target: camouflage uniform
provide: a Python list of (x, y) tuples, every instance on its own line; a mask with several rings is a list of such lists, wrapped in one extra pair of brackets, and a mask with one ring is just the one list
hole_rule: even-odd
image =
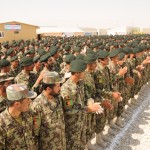
[(25, 73), (23, 69), (15, 78), (15, 82), (18, 84), (23, 84), (27, 85), (28, 89), (31, 89), (34, 84), (36, 80), (36, 75), (33, 73), (32, 72), (28, 74)]
[(33, 138), (32, 133), (33, 122), (31, 114), (29, 112), (23, 113), (22, 113), (18, 119), (14, 119), (10, 114), (8, 111), (8, 109), (7, 109), (1, 113), (0, 116), (0, 149), (5, 150), (5, 149), (14, 150), (34, 150), (35, 143)]
[(85, 109), (84, 102), (84, 88), (83, 83), (81, 83), (75, 84), (70, 78), (62, 85), (61, 90), (61, 95), (63, 99), (63, 103), (65, 115), (66, 133), (66, 140), (67, 150), (84, 150), (86, 142), (86, 124), (87, 110)]
[(5, 110), (7, 106), (6, 102), (6, 98), (5, 98), (2, 96), (0, 96), (0, 113)]
[[(92, 73), (91, 73), (87, 71), (85, 71), (84, 81), (85, 91), (85, 99), (86, 101), (85, 105), (87, 105), (87, 101), (90, 97), (91, 98), (95, 99), (95, 95), (96, 91), (95, 84), (94, 80), (92, 76)], [(96, 121), (96, 115), (94, 114), (89, 113), (88, 115), (87, 113), (87, 129), (86, 134), (87, 142), (92, 138), (92, 134), (95, 133)]]
[(20, 72), (20, 66), (19, 66), (15, 69), (12, 68), (12, 65), (11, 68), (10, 72), (11, 76), (16, 77)]
[(64, 116), (62, 108), (62, 103), (60, 97), (56, 98), (52, 99), (54, 100), (49, 100), (45, 97), (44, 93), (42, 93), (34, 100), (31, 106), (31, 109), (33, 113), (34, 123), (34, 132), (36, 137), (37, 135), (39, 144), (39, 146), (38, 144), (39, 150), (64, 150), (66, 149), (65, 130)]
[[(96, 87), (96, 98), (98, 102), (100, 102), (104, 99), (108, 99), (110, 100), (112, 99), (112, 95), (110, 83), (110, 74), (109, 70), (107, 66), (104, 68), (100, 63), (99, 65), (98, 63), (97, 68), (94, 74), (94, 79)], [(108, 110), (104, 109), (104, 113), (97, 115), (96, 116), (96, 132), (97, 134), (101, 132), (104, 128), (106, 123), (108, 112)]]

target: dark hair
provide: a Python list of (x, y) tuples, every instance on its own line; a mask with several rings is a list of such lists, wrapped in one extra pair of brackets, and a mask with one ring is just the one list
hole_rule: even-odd
[(11, 101), (7, 99), (6, 102), (8, 106), (9, 107), (13, 106), (15, 102), (19, 102), (22, 103), (25, 98), (22, 99), (13, 101)]
[(42, 90), (46, 90), (47, 87), (51, 88), (52, 90), (55, 85), (56, 84), (50, 84), (42, 83)]

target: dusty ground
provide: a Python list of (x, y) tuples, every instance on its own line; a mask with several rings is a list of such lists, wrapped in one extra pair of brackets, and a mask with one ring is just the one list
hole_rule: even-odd
[(116, 135), (117, 136), (112, 136), (112, 140), (111, 143), (109, 143), (105, 149), (103, 149), (100, 147), (97, 148), (97, 150), (150, 150), (150, 84), (145, 86), (144, 86), (140, 92), (138, 98), (138, 104), (133, 107), (131, 112), (124, 121), (125, 121), (125, 126), (118, 131)]

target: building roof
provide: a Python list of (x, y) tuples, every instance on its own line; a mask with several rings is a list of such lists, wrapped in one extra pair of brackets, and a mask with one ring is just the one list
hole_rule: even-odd
[(14, 21), (9, 21), (11, 22), (6, 22), (0, 23), (1, 24), (10, 24), (8, 23), (13, 24), (23, 24), (36, 27), (39, 28), (39, 26), (35, 25), (33, 25), (25, 23)]
[(55, 27), (39, 27), (41, 28), (37, 29), (37, 34), (46, 33), (54, 33), (67, 32), (83, 32), (81, 29), (77, 28), (69, 28)]

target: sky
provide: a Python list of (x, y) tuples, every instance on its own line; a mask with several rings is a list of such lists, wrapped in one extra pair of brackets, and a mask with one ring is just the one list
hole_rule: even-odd
[(0, 13), (0, 23), (4, 22), (15, 21), (41, 26), (48, 26), (69, 27), (83, 27), (106, 28), (113, 28), (127, 26), (141, 27), (146, 28), (150, 28), (150, 0), (52, 0), (0, 0), (0, 6), (1, 4)]

